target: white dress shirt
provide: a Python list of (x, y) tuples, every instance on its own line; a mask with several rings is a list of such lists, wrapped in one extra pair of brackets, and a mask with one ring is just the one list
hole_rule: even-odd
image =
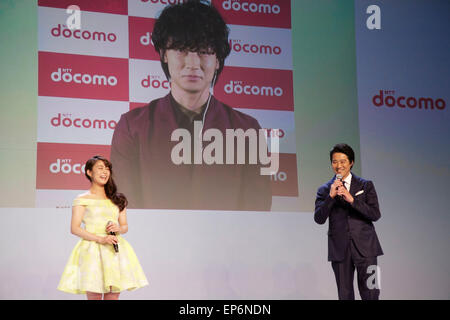
[(352, 173), (350, 172), (346, 178), (342, 180), (344, 185), (349, 192), (350, 190), (352, 176)]

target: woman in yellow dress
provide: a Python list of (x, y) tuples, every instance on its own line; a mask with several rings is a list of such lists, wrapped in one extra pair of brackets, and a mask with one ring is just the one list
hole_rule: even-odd
[[(71, 227), (71, 233), (81, 238), (71, 253), (59, 283), (58, 289), (65, 292), (77, 294), (86, 294), (88, 299), (101, 300), (103, 295), (104, 300), (117, 300), (121, 291), (127, 290), (131, 291), (148, 285), (147, 279), (131, 246), (121, 235), (128, 231), (126, 214), (127, 198), (122, 194), (117, 192), (117, 188), (112, 177), (112, 165), (106, 158), (99, 156), (94, 156), (85, 163), (85, 174), (91, 183), (90, 190), (73, 200)], [(80, 228), (83, 221), (85, 228)]]

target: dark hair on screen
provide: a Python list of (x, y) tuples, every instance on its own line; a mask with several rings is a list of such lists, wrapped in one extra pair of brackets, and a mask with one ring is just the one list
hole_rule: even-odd
[(166, 6), (157, 19), (152, 34), (152, 41), (156, 50), (160, 55), (160, 59), (162, 67), (167, 79), (170, 79), (167, 63), (164, 62), (164, 54), (167, 49), (181, 50), (182, 51), (186, 50), (194, 52), (205, 51), (216, 54), (219, 64), (216, 78), (220, 74), (223, 68), (225, 59), (229, 54), (231, 49), (228, 41), (229, 29), (220, 14), (214, 6), (206, 1), (198, 0), (185, 1), (181, 4), (177, 4)]
[(119, 209), (121, 211), (128, 205), (128, 201), (124, 194), (117, 192), (117, 187), (113, 179), (112, 165), (110, 161), (103, 157), (98, 155), (96, 155), (86, 161), (85, 168), (85, 175), (91, 183), (92, 181), (91, 177), (87, 173), (88, 170), (92, 171), (93, 168), (97, 161), (103, 161), (104, 165), (110, 170), (110, 175), (108, 180), (104, 187), (107, 198), (111, 200)]
[(331, 149), (330, 154), (330, 162), (332, 161), (332, 157), (334, 153), (342, 153), (346, 155), (347, 155), (348, 159), (349, 159), (350, 163), (354, 163), (355, 155), (353, 150), (349, 145), (344, 143), (339, 143), (341, 144), (337, 144)]

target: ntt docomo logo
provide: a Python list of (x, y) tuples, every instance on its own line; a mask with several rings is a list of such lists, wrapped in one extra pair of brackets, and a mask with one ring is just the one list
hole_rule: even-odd
[(405, 109), (405, 108), (414, 109), (434, 110), (435, 108), (439, 110), (443, 110), (446, 106), (446, 102), (442, 99), (436, 99), (421, 97), (418, 98), (414, 97), (407, 97), (403, 96), (395, 97), (395, 90), (380, 90), (378, 95), (374, 95), (372, 99), (373, 104), (377, 107), (386, 106), (391, 108), (395, 106)]
[(270, 137), (276, 137), (283, 138), (285, 135), (285, 133), (283, 129), (276, 129), (266, 128), (267, 135), (265, 136)]
[(102, 129), (110, 129), (114, 130), (117, 124), (117, 122), (113, 120), (108, 121), (101, 119), (96, 119), (92, 120), (87, 118), (81, 119), (83, 118), (76, 118), (72, 119), (70, 114), (64, 114), (58, 113), (58, 115), (54, 117), (50, 120), (52, 126), (57, 127), (63, 126), (66, 127), (87, 128)]
[(186, 1), (180, 0), (142, 0), (140, 1), (144, 3), (161, 4), (165, 4), (163, 5), (172, 4), (180, 4)]
[(145, 46), (149, 46), (151, 44), (153, 47), (153, 43), (151, 39), (152, 35), (152, 33), (148, 32), (146, 33), (142, 36), (140, 38), (140, 43)]
[(113, 42), (117, 41), (117, 37), (114, 33), (110, 33), (100, 32), (96, 31), (92, 32), (88, 30), (84, 30), (84, 31), (76, 29), (77, 30), (69, 30), (65, 25), (58, 24), (58, 26), (51, 29), (51, 35), (55, 37), (73, 38), (78, 39), (90, 40), (106, 42), (106, 41)]
[(232, 50), (239, 53), (240, 52), (258, 54), (280, 55), (282, 53), (282, 49), (279, 46), (261, 45), (254, 44), (244, 43), (243, 44), (241, 40), (234, 40), (230, 39), (229, 42), (230, 46)]
[(271, 180), (277, 182), (283, 182), (287, 180), (288, 176), (286, 172), (282, 171), (278, 171), (276, 174), (272, 175), (271, 176)]
[(275, 4), (271, 4), (257, 3), (244, 1), (240, 2), (239, 0), (227, 0), (222, 3), (223, 9), (228, 10), (240, 11), (256, 13), (279, 14), (281, 10), (280, 6)]
[(224, 86), (224, 91), (228, 94), (234, 93), (239, 95), (242, 94), (249, 95), (272, 96), (276, 96), (281, 97), (283, 94), (283, 90), (279, 87), (262, 86), (262, 87), (254, 85), (247, 85), (241, 81), (236, 81), (230, 80), (230, 82)]
[(72, 74), (72, 69), (68, 68), (59, 68), (51, 74), (51, 78), (54, 82), (58, 82), (62, 81), (68, 83), (74, 82), (80, 84), (88, 84), (110, 86), (116, 86), (118, 82), (117, 78), (114, 76), (96, 75), (98, 74), (91, 75), (87, 73), (83, 74), (79, 73)]
[(71, 174), (69, 173), (80, 174), (84, 174), (85, 172), (85, 165), (83, 164), (78, 163), (72, 164), (72, 160), (70, 159), (57, 159), (56, 162), (51, 163), (49, 167), (50, 172), (54, 174), (57, 174), (61, 172), (65, 174)]
[(156, 89), (161, 88), (166, 89), (170, 89), (170, 85), (169, 81), (165, 80), (163, 80), (161, 81), (159, 76), (153, 76), (149, 75), (141, 81), (141, 85), (145, 88), (152, 88)]

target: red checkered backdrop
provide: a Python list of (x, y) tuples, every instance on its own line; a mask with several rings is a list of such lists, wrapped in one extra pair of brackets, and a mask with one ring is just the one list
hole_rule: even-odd
[[(169, 91), (169, 84), (160, 65), (159, 57), (151, 42), (151, 33), (157, 16), (166, 5), (183, 1), (167, 0), (39, 0), (38, 63), (39, 67), (36, 207), (70, 207), (73, 197), (89, 187), (89, 182), (84, 176), (84, 162), (93, 155), (100, 154), (109, 158), (112, 135), (120, 116), (131, 109), (140, 107), (157, 98), (165, 96)], [(214, 94), (217, 99), (257, 119), (263, 129), (277, 128), (280, 144), (280, 165), (278, 173), (272, 177), (272, 195), (282, 201), (298, 196), (293, 90), (290, 0), (213, 0), (212, 4), (217, 8), (229, 26), (231, 51), (219, 80), (214, 89)], [(71, 14), (66, 9), (74, 4), (80, 8), (81, 29), (69, 29), (66, 24)]]

